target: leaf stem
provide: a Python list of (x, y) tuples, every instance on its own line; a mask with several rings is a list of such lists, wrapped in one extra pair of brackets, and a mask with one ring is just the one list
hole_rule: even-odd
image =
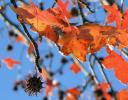
[[(30, 34), (25, 25), (25, 24), (20, 22), (20, 23), (22, 26), (26, 34), (30, 40), (33, 45), (35, 50), (35, 55), (36, 53), (35, 58), (35, 65), (37, 66), (35, 66), (41, 74), (41, 68), (39, 64), (39, 61), (40, 57), (37, 43), (35, 41)], [(16, 4), (15, 0), (11, 0), (11, 1), (15, 8), (17, 8), (17, 4)]]

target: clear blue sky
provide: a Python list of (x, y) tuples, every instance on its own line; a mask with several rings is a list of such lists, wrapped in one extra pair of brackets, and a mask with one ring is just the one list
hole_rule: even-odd
[[(0, 71), (0, 99), (3, 100), (27, 100), (42, 100), (43, 94), (44, 96), (43, 91), (37, 96), (29, 96), (25, 93), (23, 89), (20, 89), (16, 92), (13, 91), (13, 85), (16, 80), (24, 78), (29, 72), (33, 72), (34, 70), (34, 66), (32, 62), (30, 60), (30, 55), (28, 58), (27, 49), (29, 48), (22, 43), (19, 43), (15, 42), (15, 39), (10, 39), (8, 35), (8, 31), (11, 27), (12, 26), (7, 26), (4, 21), (0, 18), (0, 60), (4, 59), (2, 58), (10, 57), (21, 61), (21, 65), (19, 66), (16, 65), (12, 70), (9, 70), (6, 65), (2, 62), (0, 62), (1, 66)], [(65, 90), (71, 87), (74, 87), (78, 85), (79, 84), (80, 86), (83, 81), (84, 81), (85, 77), (82, 72), (78, 74), (76, 74), (72, 73), (69, 69), (69, 67), (72, 63), (70, 62), (64, 66), (64, 76), (61, 76), (57, 75), (53, 78), (59, 81), (63, 84), (63, 89)], [(57, 48), (53, 45), (51, 51), (54, 52), (54, 62), (51, 69), (55, 71), (61, 65), (60, 62), (59, 58), (61, 58), (61, 54), (59, 53)], [(115, 90), (122, 89), (120, 88), (124, 87), (119, 81), (115, 79), (114, 74), (112, 70), (106, 71), (106, 72)], [(40, 53), (43, 58), (44, 56), (44, 55), (48, 53), (49, 47), (46, 41), (45, 41), (40, 45)], [(7, 6), (6, 11), (7, 16), (14, 22), (17, 23), (19, 22), (16, 19), (15, 13), (11, 11), (9, 6)], [(104, 20), (105, 16), (105, 14), (102, 8), (98, 10), (98, 11), (96, 14), (97, 22), (100, 23)], [(38, 4), (38, 2), (43, 1), (44, 3), (44, 8), (46, 9), (52, 5), (53, 4), (53, 0), (33, 0), (34, 2)], [(84, 96), (84, 97), (79, 100), (88, 100), (86, 94), (92, 95), (90, 87), (85, 91)], [(6, 49), (8, 44), (12, 44), (14, 48), (13, 51), (8, 52)], [(103, 56), (106, 54), (104, 48), (102, 50), (98, 52), (98, 56)], [(75, 21), (79, 22), (80, 25), (81, 23), (81, 17), (70, 20), (75, 22)], [(55, 90), (53, 98), (50, 100), (57, 100), (56, 95), (56, 90)], [(86, 61), (84, 64), (85, 68), (89, 71), (88, 64)], [(88, 18), (94, 21), (95, 21), (94, 15), (92, 15), (88, 17)], [(9, 0), (4, 0), (4, 3), (9, 3)], [(97, 69), (96, 68), (98, 74), (96, 75), (101, 76), (101, 75)], [(47, 67), (49, 61), (46, 61), (45, 64)], [(126, 5), (128, 5), (128, 2), (126, 2), (128, 0), (124, 0)], [(37, 35), (34, 33), (32, 33), (33, 37), (34, 37)], [(95, 6), (99, 6), (97, 2)], [(103, 81), (101, 77), (99, 77), (101, 81)], [(67, 57), (67, 59), (70, 59), (70, 57)], [(1, 3), (3, 1), (0, 1), (0, 5)]]

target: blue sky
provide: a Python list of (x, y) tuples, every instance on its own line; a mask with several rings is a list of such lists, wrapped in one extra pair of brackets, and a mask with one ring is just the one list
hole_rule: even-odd
[[(18, 79), (22, 79), (29, 73), (34, 73), (34, 64), (30, 61), (30, 57), (27, 53), (27, 51), (28, 47), (22, 43), (18, 43), (14, 40), (16, 39), (10, 39), (8, 33), (8, 32), (11, 28), (11, 26), (7, 26), (4, 21), (0, 18), (0, 60), (1, 60), (7, 57), (10, 57), (21, 61), (21, 65), (16, 66), (11, 70), (8, 69), (6, 65), (2, 61), (0, 62), (1, 66), (0, 71), (0, 98), (4, 99), (5, 100), (24, 100), (22, 99), (29, 100), (42, 100), (43, 95), (43, 89), (41, 93), (36, 96), (29, 96), (25, 93), (23, 89), (19, 89), (17, 92), (13, 91), (13, 86), (14, 82)], [(74, 87), (81, 84), (86, 78), (82, 72), (78, 73), (80, 74), (75, 74), (72, 72), (70, 70), (69, 66), (71, 66), (72, 62), (70, 62), (63, 66), (64, 68), (63, 76), (57, 75), (54, 78), (54, 79), (59, 81), (63, 84), (62, 89), (65, 90), (71, 87)], [(54, 63), (52, 63), (52, 68), (50, 69), (54, 71), (56, 70), (61, 66), (60, 59), (62, 56), (59, 52), (57, 47), (53, 44), (52, 45), (54, 46), (52, 46), (50, 51), (54, 53), (54, 59), (53, 57)], [(106, 70), (107, 75), (113, 86), (115, 90), (118, 90), (122, 88), (127, 87), (122, 84), (116, 79), (112, 70)], [(93, 21), (97, 20), (97, 23), (103, 24), (101, 23), (105, 18), (105, 14), (102, 8), (98, 10), (96, 14), (96, 18), (95, 20), (94, 15), (87, 16), (89, 17), (87, 18)], [(49, 46), (45, 40), (39, 46), (40, 54), (43, 58), (49, 51)], [(7, 6), (6, 11), (7, 16), (15, 23), (19, 24), (17, 20), (14, 12), (12, 12), (9, 6)], [(92, 95), (92, 90), (90, 85), (85, 92), (84, 95), (84, 97), (81, 97), (80, 100), (83, 100), (88, 99), (87, 95)], [(42, 0), (44, 3), (44, 7), (45, 9), (49, 8), (53, 4), (53, 0)], [(106, 55), (105, 51), (105, 48), (103, 48), (96, 54), (99, 56), (104, 56)], [(12, 51), (8, 52), (6, 49), (8, 44), (12, 44), (14, 49)], [(82, 22), (80, 17), (70, 20), (72, 21), (80, 22), (77, 24), (81, 24)], [(97, 74), (99, 76), (99, 80), (102, 82), (103, 80), (99, 71), (95, 65)], [(54, 94), (51, 100), (57, 100), (56, 91), (58, 90), (54, 90)], [(88, 62), (84, 62), (86, 63), (83, 63), (84, 67), (89, 71), (88, 64)], [(38, 4), (41, 0), (32, 0), (35, 2), (34, 3)], [(32, 37), (36, 37), (37, 34), (31, 32)], [(46, 67), (49, 63), (49, 60), (44, 63)], [(1, 3), (9, 3), (9, 0), (3, 0), (5, 1)], [(128, 5), (128, 4), (127, 0), (125, 0), (125, 5)], [(66, 56), (67, 59), (70, 59), (70, 56)], [(99, 6), (98, 3), (95, 3), (97, 7)]]

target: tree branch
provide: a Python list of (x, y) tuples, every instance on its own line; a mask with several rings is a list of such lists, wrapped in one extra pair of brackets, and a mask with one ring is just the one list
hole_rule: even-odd
[[(25, 24), (20, 22), (20, 23), (22, 26), (26, 34), (30, 40), (33, 45), (35, 50), (35, 55), (36, 53), (35, 58), (35, 66), (38, 70), (41, 74), (42, 69), (41, 71), (41, 68), (39, 64), (39, 61), (40, 57), (37, 43), (36, 43), (30, 34), (25, 25)], [(11, 1), (15, 8), (17, 8), (18, 7), (15, 1), (16, 0), (11, 0)]]
[(100, 66), (101, 72), (106, 82), (106, 84), (107, 82), (109, 86), (111, 90), (111, 91), (113, 94), (114, 99), (117, 100), (114, 89), (113, 88), (108, 78), (107, 77), (106, 73), (105, 73), (103, 65), (101, 63), (95, 54), (91, 54), (96, 60)]

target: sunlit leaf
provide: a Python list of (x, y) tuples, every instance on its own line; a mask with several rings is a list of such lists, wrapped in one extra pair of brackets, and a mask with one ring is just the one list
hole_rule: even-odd
[[(18, 8), (12, 7), (12, 8), (20, 17), (21, 20), (22, 18), (22, 22), (26, 23), (30, 25), (31, 25), (31, 29), (34, 31), (38, 32), (40, 36), (45, 35), (43, 36), (47, 36), (47, 38), (49, 38), (54, 41), (57, 41), (57, 37), (55, 33), (52, 28), (55, 27), (63, 28), (65, 27), (69, 27), (69, 24), (67, 19), (62, 10), (58, 8), (54, 8), (41, 11), (35, 4), (30, 0), (31, 1), (30, 4), (30, 5), (23, 4), (19, 7)], [(46, 30), (49, 28), (50, 26), (50, 30)]]

